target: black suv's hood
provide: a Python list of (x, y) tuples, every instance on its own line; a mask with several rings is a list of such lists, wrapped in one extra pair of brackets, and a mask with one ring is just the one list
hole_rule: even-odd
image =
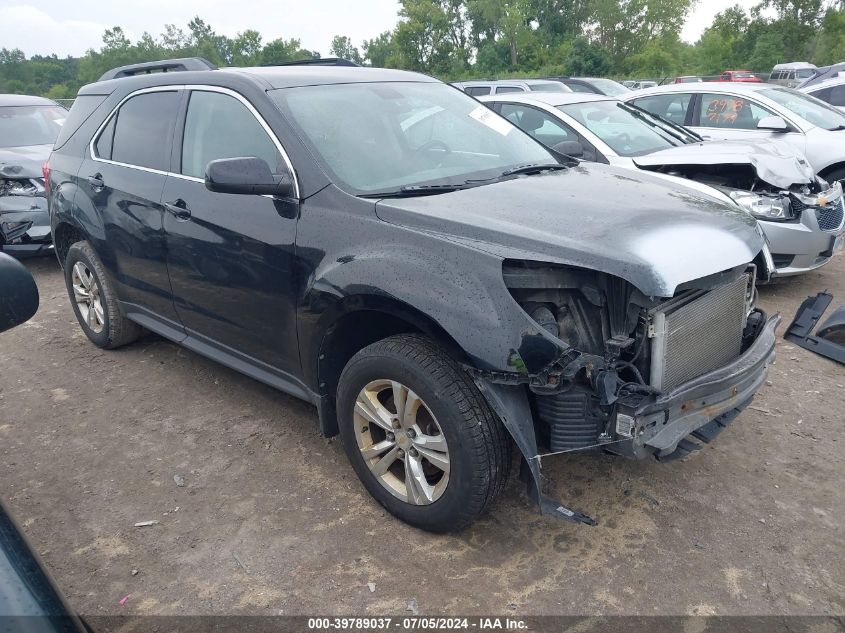
[(36, 145), (32, 146), (11, 147), (7, 148), (0, 147), (0, 178), (18, 179), (25, 178), (42, 178), (42, 166), (49, 157), (52, 149), (52, 145)]
[(604, 272), (626, 279), (647, 295), (667, 297), (673, 295), (678, 285), (752, 261), (765, 242), (761, 232), (748, 213), (693, 190), (671, 184), (660, 178), (607, 166), (582, 164), (566, 171), (519, 178), (440, 195), (382, 200), (375, 205), (378, 216), (384, 221), (417, 229), (431, 231), (500, 256), (567, 264)]

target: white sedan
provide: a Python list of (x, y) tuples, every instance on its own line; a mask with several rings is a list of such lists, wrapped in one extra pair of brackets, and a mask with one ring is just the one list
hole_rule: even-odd
[(782, 140), (790, 144), (806, 156), (818, 175), (830, 182), (845, 180), (845, 114), (834, 107), (799, 91), (766, 83), (750, 84), (722, 82), (706, 83), (662, 86), (640, 91), (624, 96), (624, 100), (659, 116), (691, 129), (706, 139)]
[(842, 188), (839, 183), (830, 186), (816, 176), (808, 161), (789, 145), (775, 142), (723, 141), (706, 141), (689, 131), (612, 97), (579, 93), (535, 94), (522, 93), (484, 97), (480, 100), (548, 147), (560, 153), (590, 161), (649, 171), (741, 206), (759, 220), (769, 241), (777, 276), (793, 275), (822, 266), (842, 247), (844, 230)]

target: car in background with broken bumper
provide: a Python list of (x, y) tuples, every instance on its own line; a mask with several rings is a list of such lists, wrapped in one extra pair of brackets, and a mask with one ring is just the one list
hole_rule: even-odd
[(65, 109), (49, 99), (19, 95), (0, 95), (0, 250), (19, 257), (37, 255), (52, 252), (52, 244), (44, 178), (42, 168), (48, 157), (67, 114)]
[(841, 184), (837, 181), (830, 185), (817, 176), (805, 157), (791, 145), (771, 140), (748, 141), (744, 140), (708, 141), (682, 126), (610, 97), (575, 94), (518, 95), (481, 96), (482, 101), (546, 145), (561, 152), (591, 161), (608, 163), (636, 170), (644, 170), (687, 181), (688, 186), (700, 186), (701, 190), (743, 208), (761, 223), (769, 243), (777, 278), (794, 275), (824, 266), (841, 248), (845, 226)]

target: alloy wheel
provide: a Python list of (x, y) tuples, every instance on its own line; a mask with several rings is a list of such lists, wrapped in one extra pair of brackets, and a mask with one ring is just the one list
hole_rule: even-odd
[(366, 465), (382, 486), (399, 499), (413, 505), (428, 505), (440, 498), (448, 485), (450, 466), (448, 446), (438, 422), (425, 402), (410, 388), (396, 381), (384, 379), (370, 382), (359, 392), (355, 404), (354, 419), (357, 444)]
[(77, 261), (73, 266), (71, 278), (74, 296), (80, 314), (85, 324), (95, 333), (101, 333), (105, 325), (104, 309), (99, 284), (90, 269), (81, 261)]

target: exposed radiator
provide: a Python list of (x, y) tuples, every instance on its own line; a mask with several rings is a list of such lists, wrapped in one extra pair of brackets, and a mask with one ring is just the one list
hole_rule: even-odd
[(683, 383), (727, 364), (740, 355), (742, 342), (742, 336), (746, 321), (746, 300), (750, 276), (745, 274), (735, 281), (708, 291), (698, 291), (677, 297), (656, 308), (652, 315), (650, 334), (652, 338), (651, 385), (663, 391), (668, 391)]

